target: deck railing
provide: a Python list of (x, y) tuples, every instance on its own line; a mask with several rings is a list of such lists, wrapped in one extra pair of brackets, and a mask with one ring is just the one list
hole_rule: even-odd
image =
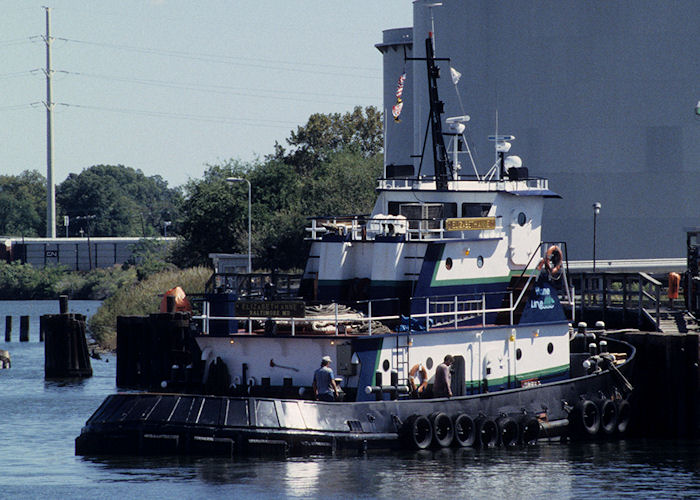
[(604, 321), (606, 315), (613, 311), (621, 311), (623, 324), (635, 317), (639, 327), (646, 321), (654, 325), (660, 331), (660, 308), (662, 283), (645, 273), (614, 273), (602, 272), (600, 273), (578, 273), (572, 274), (571, 279), (575, 286), (579, 297), (580, 317), (585, 317), (587, 311), (600, 312)]
[[(318, 217), (311, 218), (311, 225), (304, 230), (309, 234), (308, 240), (322, 241), (327, 234), (341, 241), (371, 241), (379, 237), (393, 237), (399, 240), (416, 241), (429, 240), (433, 241), (454, 238), (453, 235), (467, 230), (446, 229), (446, 219), (441, 218), (411, 219), (401, 216), (384, 215), (380, 217), (373, 217), (353, 215), (352, 216)], [(478, 231), (483, 235), (491, 237), (501, 237), (505, 236), (502, 223), (502, 217), (477, 217), (468, 219), (490, 222), (494, 218), (492, 228), (484, 229), (468, 230), (472, 232)]]
[[(192, 319), (202, 320), (202, 330), (204, 334), (210, 333), (210, 321), (237, 321), (248, 326), (244, 333), (253, 334), (253, 322), (273, 322), (279, 325), (289, 326), (291, 335), (296, 335), (298, 327), (312, 323), (327, 324), (332, 335), (346, 334), (346, 325), (361, 325), (358, 334), (372, 335), (376, 327), (374, 323), (379, 322), (393, 323), (397, 325), (403, 322), (411, 329), (418, 323), (420, 329), (427, 331), (438, 328), (458, 328), (466, 326), (486, 326), (489, 319), (493, 319), (497, 316), (503, 321), (504, 313), (508, 319), (507, 325), (513, 325), (515, 314), (523, 299), (524, 294), (510, 291), (505, 294), (507, 304), (503, 305), (504, 294), (500, 293), (445, 296), (417, 297), (411, 298), (412, 304), (419, 304), (424, 307), (424, 312), (412, 313), (408, 318), (399, 314), (379, 315), (373, 314), (373, 310), (382, 309), (377, 305), (390, 299), (373, 300), (356, 303), (359, 309), (366, 309), (366, 314), (343, 315), (339, 310), (343, 305), (336, 302), (331, 304), (329, 314), (319, 316), (293, 317), (212, 316), (209, 302), (205, 300), (202, 307), (202, 314)], [(502, 303), (497, 307), (488, 307), (487, 303), (495, 301)]]

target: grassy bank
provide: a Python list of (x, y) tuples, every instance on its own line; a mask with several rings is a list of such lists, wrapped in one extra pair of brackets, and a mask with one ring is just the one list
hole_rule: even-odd
[(16, 261), (11, 263), (0, 261), (0, 300), (13, 300), (18, 299), (31, 300), (54, 299), (59, 295), (65, 294), (74, 299), (102, 300), (114, 293), (119, 289), (129, 285), (137, 280), (137, 268), (117, 266), (85, 272), (73, 272), (62, 266), (49, 266), (42, 269), (36, 268), (29, 264), (22, 264)]
[(203, 293), (206, 282), (212, 274), (211, 269), (204, 267), (196, 267), (183, 270), (170, 270), (155, 274), (142, 281), (122, 288), (106, 299), (93, 317), (89, 320), (89, 326), (93, 336), (101, 346), (107, 349), (114, 349), (116, 345), (116, 320), (117, 316), (138, 315), (147, 315), (151, 313), (158, 312), (162, 294), (175, 286), (179, 286), (188, 294), (198, 294)]

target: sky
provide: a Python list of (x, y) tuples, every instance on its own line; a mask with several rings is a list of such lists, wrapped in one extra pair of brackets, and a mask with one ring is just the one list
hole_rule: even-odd
[(37, 170), (46, 176), (46, 16), (44, 6), (51, 7), (54, 178), (57, 185), (69, 175), (99, 164), (122, 165), (141, 170), (147, 176), (160, 175), (173, 187), (201, 177), (207, 165), (223, 163), (232, 158), (250, 162), (272, 152), (276, 141), (284, 145), (285, 139), (313, 113), (345, 113), (357, 105), (382, 107), (381, 54), (373, 45), (382, 41), (382, 30), (412, 25), (412, 0), (202, 0), (133, 0), (107, 1), (63, 0), (0, 0), (0, 146), (0, 175), (16, 175), (25, 170)]

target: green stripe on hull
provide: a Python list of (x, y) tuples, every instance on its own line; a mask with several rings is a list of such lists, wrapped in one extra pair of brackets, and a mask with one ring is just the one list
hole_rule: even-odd
[[(521, 373), (511, 376), (511, 381), (520, 382), (533, 379), (537, 379), (559, 375), (566, 375), (568, 372), (570, 367), (568, 364), (546, 369), (529, 372)], [(493, 385), (495, 386), (508, 383), (509, 377), (504, 377), (493, 379), (488, 379), (489, 386)], [(478, 380), (476, 381), (466, 381), (466, 385), (467, 389), (478, 389), (482, 382)]]

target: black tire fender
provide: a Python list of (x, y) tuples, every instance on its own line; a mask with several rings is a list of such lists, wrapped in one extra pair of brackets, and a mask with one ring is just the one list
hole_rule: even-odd
[(455, 417), (453, 422), (454, 436), (454, 442), (457, 447), (465, 447), (474, 446), (475, 444), (477, 432), (476, 431), (476, 425), (473, 419), (468, 415), (464, 413), (460, 413)]
[(452, 443), (454, 435), (454, 429), (452, 420), (445, 412), (436, 412), (431, 414), (429, 418), (433, 431), (433, 442), (436, 446), (443, 447), (449, 447)]
[(618, 410), (616, 404), (610, 399), (605, 399), (600, 401), (599, 400), (600, 424), (600, 433), (604, 435), (611, 435), (617, 430), (618, 416)]
[(515, 446), (519, 443), (520, 435), (520, 430), (516, 421), (512, 417), (504, 416), (497, 420), (500, 441), (503, 446), (510, 447)]
[(413, 414), (407, 419), (402, 428), (402, 436), (404, 444), (408, 446), (409, 448), (418, 450), (427, 449), (433, 441), (433, 431), (431, 422), (426, 416)]

